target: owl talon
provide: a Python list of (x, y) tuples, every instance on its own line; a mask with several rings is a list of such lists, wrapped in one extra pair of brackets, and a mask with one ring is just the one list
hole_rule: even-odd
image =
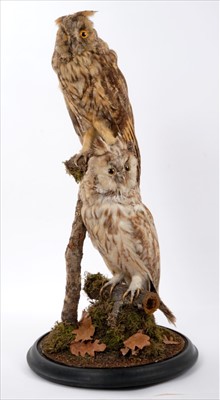
[(106, 282), (108, 283), (104, 284), (100, 290), (100, 296), (102, 296), (104, 290), (107, 286), (111, 285), (110, 291), (109, 294), (110, 298), (112, 295), (112, 293), (116, 285), (117, 284), (112, 284), (112, 286), (110, 282)]
[(109, 282), (105, 283), (101, 288), (99, 293), (101, 297), (102, 295), (104, 290), (109, 284)]
[(110, 291), (110, 298), (112, 295), (112, 293), (115, 287), (123, 278), (123, 274), (121, 273), (114, 275), (112, 279), (111, 279), (103, 285), (101, 289), (100, 290), (100, 296), (102, 295), (103, 291), (107, 286), (111, 286)]
[[(123, 301), (124, 301), (130, 292), (129, 288), (123, 295)], [(131, 296), (130, 301), (131, 305), (133, 303), (134, 293), (133, 295), (131, 291)]]
[(116, 285), (117, 284), (115, 284), (111, 286), (110, 291), (110, 298), (112, 295), (112, 293)]
[(87, 164), (89, 156), (89, 153), (87, 152), (84, 153), (80, 152), (80, 153), (75, 155), (74, 158), (74, 165), (75, 163), (76, 167), (79, 167), (79, 164)]
[(123, 300), (125, 300), (125, 299), (130, 292), (131, 292), (131, 294), (130, 303), (132, 304), (134, 299), (139, 297), (140, 293), (141, 293), (141, 289), (137, 288), (139, 289), (134, 290), (134, 291), (129, 289), (125, 292), (123, 296)]

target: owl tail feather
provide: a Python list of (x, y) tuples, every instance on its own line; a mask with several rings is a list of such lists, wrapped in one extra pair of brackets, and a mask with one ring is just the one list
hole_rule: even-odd
[(157, 309), (160, 309), (164, 314), (167, 318), (169, 322), (175, 325), (176, 319), (172, 312), (170, 310), (163, 302), (160, 298), (154, 287), (153, 286), (153, 291), (147, 291), (142, 301), (142, 304), (145, 312), (150, 315), (154, 313)]
[[(150, 314), (157, 310), (155, 309), (160, 309), (164, 314), (170, 323), (172, 323), (175, 327), (176, 318), (169, 308), (166, 306), (160, 298), (154, 285), (152, 279), (150, 279), (150, 292), (147, 292), (145, 296), (143, 301), (143, 305), (145, 312)], [(152, 307), (152, 311), (148, 306), (148, 302), (150, 299), (150, 304), (153, 304), (152, 299), (154, 300), (155, 308)], [(151, 297), (154, 295), (154, 298)], [(154, 299), (156, 298), (157, 296), (157, 299)]]
[(159, 308), (164, 314), (167, 318), (169, 322), (175, 325), (176, 319), (174, 315), (169, 309), (162, 301), (161, 299), (160, 302)]

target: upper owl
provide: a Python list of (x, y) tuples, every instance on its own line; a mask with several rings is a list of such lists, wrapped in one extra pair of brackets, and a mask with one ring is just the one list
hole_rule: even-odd
[(117, 64), (117, 57), (115, 52), (109, 49), (108, 45), (99, 37), (89, 17), (93, 15), (95, 11), (83, 11), (70, 15), (61, 17), (56, 20), (58, 27), (56, 39), (55, 48), (52, 59), (52, 64), (53, 68), (57, 74), (67, 107), (75, 129), (83, 146), (81, 153), (84, 154), (90, 150), (93, 140), (99, 134), (105, 142), (110, 145), (115, 143), (115, 138), (120, 134), (125, 142), (132, 141), (134, 146), (139, 165), (139, 170), (138, 181), (140, 176), (140, 155), (137, 140), (135, 135), (133, 114), (128, 95), (128, 91), (126, 81)]

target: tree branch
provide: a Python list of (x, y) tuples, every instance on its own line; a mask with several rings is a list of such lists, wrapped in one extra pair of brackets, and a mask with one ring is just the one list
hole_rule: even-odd
[(82, 203), (78, 197), (75, 213), (75, 217), (72, 225), (72, 229), (68, 245), (67, 246), (65, 254), (66, 264), (66, 289), (64, 303), (61, 317), (63, 322), (69, 322), (75, 324), (77, 321), (77, 313), (81, 287), (81, 263), (83, 252), (83, 245), (86, 233), (86, 229), (83, 223), (81, 215), (81, 211)]

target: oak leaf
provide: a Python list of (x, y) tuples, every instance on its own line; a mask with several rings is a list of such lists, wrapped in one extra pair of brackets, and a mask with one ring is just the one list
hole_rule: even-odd
[(179, 344), (179, 342), (174, 340), (173, 336), (171, 336), (168, 338), (165, 334), (163, 337), (163, 343), (168, 345)]
[(92, 342), (91, 341), (86, 343), (84, 342), (72, 342), (70, 346), (70, 350), (73, 355), (79, 356), (79, 355), (83, 357), (87, 354), (94, 357), (95, 356), (95, 352), (102, 352), (106, 349), (106, 345), (103, 343), (99, 343), (99, 340), (94, 340), (96, 341)]
[(95, 329), (95, 328), (92, 324), (92, 320), (88, 313), (84, 312), (81, 320), (79, 324), (79, 328), (72, 331), (75, 335), (76, 333), (75, 342), (91, 340), (93, 335), (94, 335)]
[(141, 348), (142, 350), (145, 346), (149, 346), (150, 344), (150, 337), (147, 335), (143, 334), (141, 330), (135, 334), (131, 336), (126, 340), (123, 342), (125, 346), (125, 348), (120, 349), (120, 350), (123, 355), (126, 355), (129, 351), (130, 350), (132, 351), (132, 355), (136, 355)]

